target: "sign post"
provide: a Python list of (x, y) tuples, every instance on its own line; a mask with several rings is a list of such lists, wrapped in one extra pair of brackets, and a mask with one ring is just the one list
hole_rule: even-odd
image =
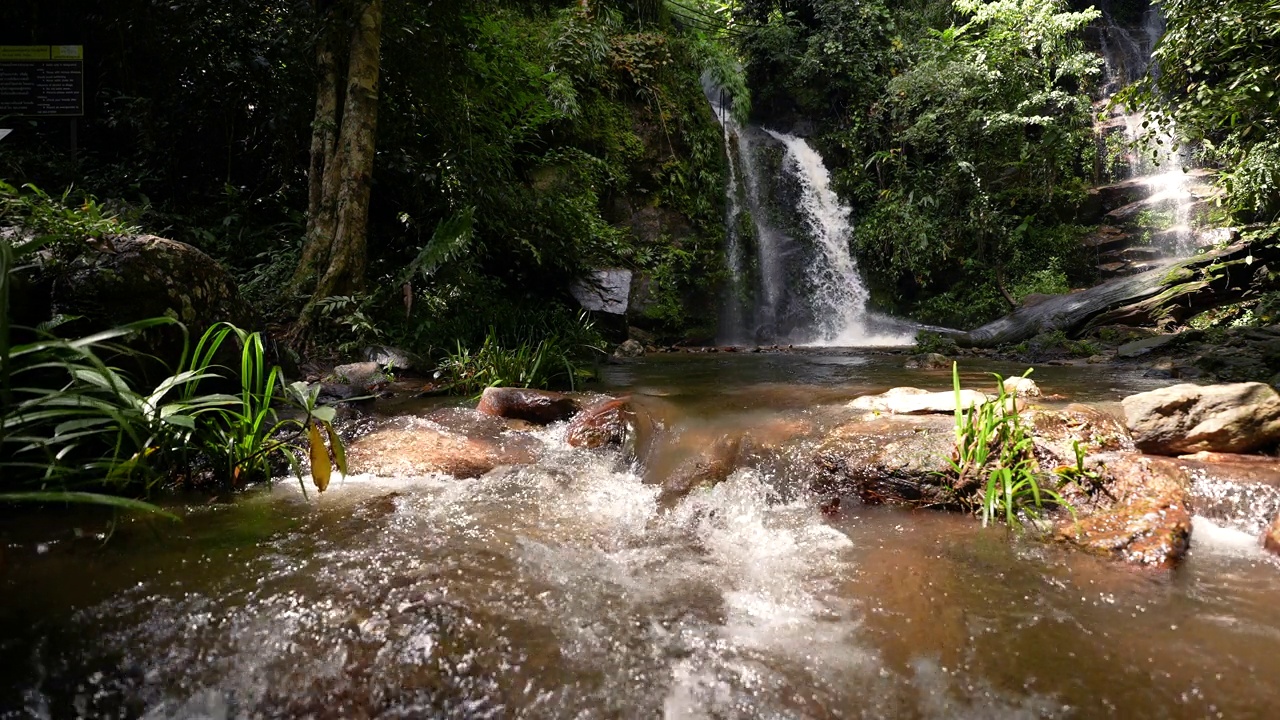
[(39, 45), (35, 46), (0, 46), (0, 117), (69, 118), (71, 150), (76, 151), (77, 118), (84, 116), (84, 58), (83, 45)]

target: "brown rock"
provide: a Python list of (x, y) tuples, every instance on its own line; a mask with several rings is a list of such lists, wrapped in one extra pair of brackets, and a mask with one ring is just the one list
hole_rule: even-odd
[(954, 448), (954, 426), (951, 418), (941, 416), (901, 417), (888, 416), (869, 420), (854, 420), (836, 428), (818, 448), (814, 462), (816, 472), (810, 488), (820, 494), (855, 494), (867, 503), (921, 506), (952, 507), (958, 505), (955, 493), (943, 484), (942, 474), (949, 468), (948, 460)]
[(476, 410), (481, 413), (497, 417), (521, 420), (537, 424), (547, 424), (568, 419), (578, 411), (580, 406), (578, 401), (562, 393), (521, 388), (491, 387), (484, 391)]
[(1100, 469), (1101, 492), (1114, 501), (1110, 506), (1080, 517), (1078, 521), (1066, 520), (1055, 530), (1058, 537), (1087, 551), (1136, 563), (1162, 567), (1174, 566), (1184, 556), (1188, 546), (1191, 528), (1189, 479), (1175, 463), (1166, 459), (1131, 454), (1107, 464)]
[(1089, 406), (1074, 403), (1062, 409), (1053, 410), (1041, 408), (1030, 410), (1024, 414), (1023, 421), (1031, 426), (1033, 435), (1034, 453), (1042, 468), (1049, 470), (1061, 466), (1074, 466), (1076, 462), (1074, 445), (1078, 443), (1087, 455), (1118, 451), (1132, 451), (1133, 444), (1128, 431), (1120, 420), (1109, 414)]
[(1181, 384), (1126, 397), (1123, 401), (1127, 424), (1138, 448), (1148, 453), (1174, 455), (1203, 451), (1237, 453), (1252, 451), (1280, 441), (1280, 396), (1269, 386), (1257, 382), (1204, 386)]
[(592, 449), (611, 444), (621, 444), (626, 441), (635, 415), (628, 397), (600, 402), (586, 408), (573, 419), (566, 432), (566, 440), (571, 446)]
[(710, 487), (724, 481), (736, 469), (742, 465), (751, 451), (753, 442), (749, 436), (741, 434), (727, 434), (720, 437), (694, 456), (679, 464), (663, 481), (659, 504), (669, 505), (699, 487)]
[(1275, 554), (1280, 555), (1280, 515), (1277, 515), (1275, 519), (1264, 534), (1262, 538), (1263, 547), (1267, 550)]
[(461, 478), (478, 477), (501, 465), (530, 464), (537, 460), (537, 442), (525, 436), (513, 435), (497, 440), (471, 437), (423, 426), (410, 428), (388, 428), (372, 432), (353, 441), (347, 448), (347, 456), (351, 472), (383, 475), (416, 474), (438, 472)]

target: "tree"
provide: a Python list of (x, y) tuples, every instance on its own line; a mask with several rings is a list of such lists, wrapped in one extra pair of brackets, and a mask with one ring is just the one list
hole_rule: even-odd
[(312, 133), (307, 224), (302, 256), (291, 283), (295, 293), (311, 288), (311, 297), (299, 317), (298, 330), (304, 332), (314, 317), (316, 301), (335, 294), (355, 292), (363, 288), (367, 254), (366, 231), (370, 199), (379, 96), (380, 49), (383, 11), (382, 0), (342, 0), (327, 8), (316, 48), (316, 63), (319, 76)]

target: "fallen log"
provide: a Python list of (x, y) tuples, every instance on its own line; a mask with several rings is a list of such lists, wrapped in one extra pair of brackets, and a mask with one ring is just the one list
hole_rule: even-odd
[(1170, 321), (1180, 322), (1208, 309), (1246, 298), (1271, 283), (1265, 265), (1280, 265), (1280, 247), (1263, 242), (1239, 242), (1223, 249), (1168, 263), (1158, 268), (1134, 275), (1115, 279), (1079, 292), (1051, 297), (954, 338), (960, 346), (985, 348), (1022, 341), (1044, 332), (1063, 331), (1069, 336), (1077, 337), (1092, 328), (1103, 325), (1144, 325)]

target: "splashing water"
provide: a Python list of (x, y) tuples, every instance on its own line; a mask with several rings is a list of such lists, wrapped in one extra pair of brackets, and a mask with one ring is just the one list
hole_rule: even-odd
[(766, 129), (769, 135), (784, 145), (788, 167), (800, 184), (801, 194), (799, 206), (817, 250), (806, 271), (807, 288), (815, 321), (811, 336), (805, 344), (833, 346), (890, 345), (904, 342), (905, 338), (889, 334), (876, 334), (868, 328), (867, 305), (868, 293), (849, 248), (851, 230), (850, 221), (851, 209), (842, 203), (830, 186), (830, 175), (820, 155), (803, 138)]

